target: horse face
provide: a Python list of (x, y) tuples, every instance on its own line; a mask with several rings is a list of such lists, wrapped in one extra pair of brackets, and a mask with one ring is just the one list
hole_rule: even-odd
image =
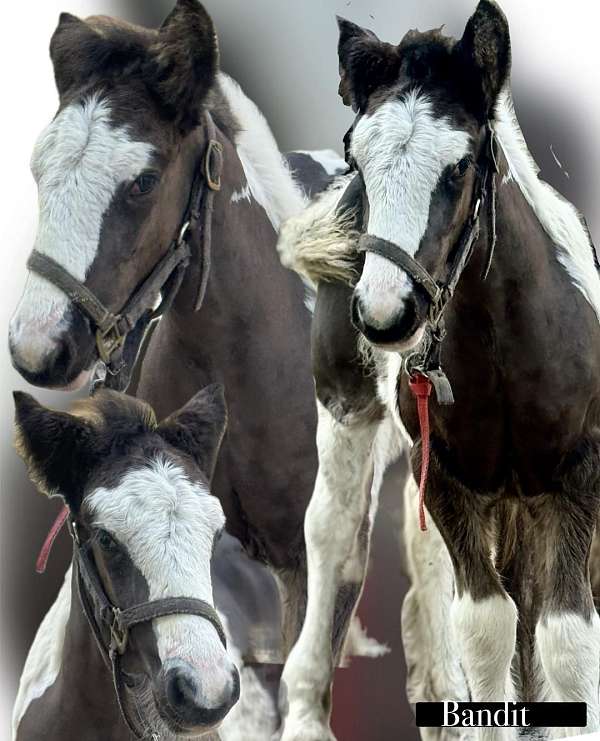
[[(199, 3), (180, 0), (158, 33), (97, 17), (83, 21), (63, 13), (50, 45), (60, 99), (59, 112), (35, 145), (31, 164), (39, 195), (39, 223), (34, 249), (53, 258), (75, 278), (87, 285), (112, 312), (120, 311), (137, 286), (148, 275), (177, 235), (188, 201), (201, 136), (196, 128), (204, 99), (214, 81), (217, 64), (216, 40), (212, 22)], [(10, 323), (9, 342), (13, 364), (28, 381), (36, 385), (71, 389), (85, 385), (98, 359), (95, 341), (95, 328), (63, 292), (38, 274), (30, 273), (19, 305)]]
[[(382, 43), (372, 33), (341, 19), (339, 52), (341, 76), (340, 92), (345, 101), (362, 114), (352, 132), (351, 153), (363, 178), (369, 202), (367, 233), (396, 244), (423, 266), (438, 282), (446, 279), (453, 252), (469, 216), (488, 122), (493, 116), (495, 104), (508, 75), (510, 52), (507, 21), (495, 3), (482, 0), (459, 42), (443, 36), (440, 31), (421, 33), (412, 30), (398, 46)], [(420, 343), (429, 309), (429, 297), (405, 271), (379, 254), (367, 253), (362, 274), (354, 292), (352, 306), (354, 323), (372, 343), (394, 350), (406, 350)]]
[[(182, 409), (157, 426), (152, 410), (143, 402), (107, 390), (76, 406), (72, 415), (47, 410), (25, 394), (16, 395), (19, 449), (40, 489), (49, 493), (61, 491), (76, 520), (80, 537), (90, 554), (110, 601), (122, 609), (148, 601), (170, 597), (193, 597), (212, 604), (211, 564), (212, 552), (225, 523), (220, 502), (210, 494), (209, 485), (226, 422), (225, 404), (221, 387), (212, 386), (199, 393)], [(132, 628), (122, 668), (135, 679), (135, 701), (146, 722), (163, 737), (200, 734), (218, 725), (239, 697), (239, 676), (212, 623), (199, 616), (173, 615)]]
[[(118, 605), (130, 605), (142, 601), (181, 596), (192, 596), (212, 604), (211, 557), (219, 534), (224, 526), (224, 515), (219, 501), (211, 495), (205, 482), (189, 473), (175, 459), (158, 456), (139, 469), (130, 469), (116, 485), (96, 488), (85, 500), (83, 518), (92, 534), (94, 558), (112, 601)], [(201, 617), (175, 615), (154, 620), (151, 627), (132, 632), (131, 654), (126, 656), (126, 670), (140, 672), (147, 678), (156, 707), (146, 709), (147, 716), (154, 717), (153, 726), (163, 722), (173, 734), (198, 734), (219, 724), (239, 697), (239, 676), (213, 625)]]

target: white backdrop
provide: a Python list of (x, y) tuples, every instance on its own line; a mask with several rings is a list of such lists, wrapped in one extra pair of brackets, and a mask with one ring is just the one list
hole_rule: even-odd
[[(36, 1), (4, 3), (0, 59), (2, 83), (0, 221), (1, 268), (0, 287), (0, 499), (2, 584), (0, 622), (0, 659), (5, 691), (0, 692), (0, 739), (8, 738), (5, 732), (23, 652), (14, 648), (7, 626), (26, 605), (16, 605), (8, 586), (12, 572), (23, 565), (14, 563), (16, 534), (7, 532), (6, 522), (14, 530), (15, 517), (25, 531), (28, 510), (35, 506), (22, 467), (12, 448), (12, 390), (27, 386), (11, 367), (7, 349), (7, 324), (24, 284), (26, 257), (32, 245), (36, 224), (36, 194), (27, 164), (35, 137), (55, 112), (56, 98), (47, 47), (60, 10), (79, 14), (110, 13), (141, 20), (161, 17), (169, 8), (169, 0), (42, 0)], [(430, 28), (445, 23), (449, 32), (459, 34), (475, 3), (463, 0), (305, 0), (205, 0), (219, 27), (224, 68), (236, 77), (267, 114), (283, 149), (337, 147), (352, 117), (337, 98), (336, 12), (371, 28), (387, 41), (397, 41), (409, 27)], [(600, 161), (600, 94), (598, 90), (598, 4), (585, 0), (504, 0), (503, 5), (511, 24), (513, 43), (513, 87), (518, 112), (528, 141), (547, 178), (583, 209), (597, 241), (600, 237), (599, 183)], [(37, 391), (38, 398), (49, 403), (64, 405), (64, 397)], [(571, 177), (567, 178), (556, 165), (549, 150), (551, 145)], [(23, 503), (14, 495), (16, 490), (23, 491)]]

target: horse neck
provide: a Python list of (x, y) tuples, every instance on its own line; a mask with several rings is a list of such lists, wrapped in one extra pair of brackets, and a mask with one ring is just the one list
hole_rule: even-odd
[[(195, 311), (201, 273), (206, 268), (202, 263), (202, 234), (195, 235), (192, 263), (169, 315), (169, 321), (177, 327), (186, 344), (200, 345), (207, 351), (212, 335), (219, 344), (254, 342), (278, 343), (283, 316), (290, 335), (297, 333), (305, 334), (309, 325), (309, 315), (303, 305), (305, 296), (303, 285), (296, 275), (281, 266), (276, 249), (277, 232), (265, 210), (256, 200), (234, 144), (219, 131), (219, 138), (224, 148), (221, 190), (214, 195), (210, 265), (207, 287), (201, 307)], [(260, 322), (260, 332), (235, 332), (256, 322)]]
[(121, 722), (116, 703), (113, 699), (113, 694), (111, 675), (103, 660), (79, 601), (77, 580), (74, 568), (71, 580), (71, 603), (69, 616), (65, 631), (59, 678), (59, 696), (56, 710), (65, 728), (64, 739), (77, 738), (75, 730), (80, 729), (82, 738), (86, 737), (83, 726), (121, 729)]
[(486, 280), (482, 278), (488, 257), (492, 238), (491, 211), (484, 206), (480, 233), (472, 259), (457, 289), (457, 302), (495, 324), (503, 324), (506, 314), (506, 308), (509, 303), (512, 313), (519, 312), (521, 305), (519, 299), (523, 299), (551, 284), (557, 270), (562, 270), (558, 263), (556, 248), (522, 191), (517, 181), (508, 175), (509, 169), (504, 153), (499, 154), (499, 172), (496, 176), (496, 222), (497, 242), (495, 247), (490, 271)]

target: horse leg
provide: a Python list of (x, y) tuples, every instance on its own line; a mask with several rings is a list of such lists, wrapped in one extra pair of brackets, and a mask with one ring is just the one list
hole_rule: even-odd
[[(469, 693), (454, 641), (448, 630), (451, 606), (454, 596), (454, 576), (452, 564), (448, 550), (434, 522), (429, 518), (426, 532), (421, 532), (418, 523), (418, 488), (413, 476), (409, 475), (406, 482), (404, 496), (404, 544), (407, 570), (411, 585), (405, 597), (402, 610), (402, 636), (407, 667), (407, 695), (410, 703), (451, 699), (458, 701), (469, 701)], [(420, 732), (424, 741), (440, 741), (446, 738), (456, 738), (464, 735), (464, 729), (442, 728), (421, 728)]]
[(584, 460), (561, 477), (563, 489), (560, 493), (548, 496), (543, 506), (542, 528), (546, 535), (546, 579), (543, 606), (536, 628), (536, 645), (550, 693), (550, 699), (556, 701), (578, 701), (587, 703), (587, 726), (583, 728), (567, 728), (553, 729), (551, 736), (557, 738), (600, 730), (599, 701), (600, 669), (600, 620), (594, 606), (589, 573), (589, 559), (599, 510), (600, 494), (598, 487), (598, 446), (594, 445)]
[(282, 630), (284, 659), (286, 659), (300, 634), (306, 612), (307, 596), (307, 581), (306, 554), (303, 549), (302, 560), (296, 568), (277, 571), (277, 577), (282, 599)]
[[(473, 493), (446, 472), (435, 455), (432, 456), (426, 504), (447, 546), (453, 563), (455, 580), (455, 592), (450, 611), (450, 625), (473, 702), (501, 702), (515, 699), (510, 669), (516, 647), (517, 609), (515, 603), (503, 588), (492, 558), (492, 524), (489, 512), (489, 499)], [(513, 729), (480, 728), (476, 737), (482, 741), (514, 738)], [(419, 450), (413, 450), (413, 455), (417, 455)]]
[(372, 447), (379, 422), (371, 418), (359, 419), (350, 424), (338, 423), (327, 409), (318, 402), (317, 444), (319, 456), (319, 467), (313, 495), (306, 514), (305, 527), (308, 568), (308, 600), (305, 620), (300, 636), (287, 661), (282, 678), (282, 714), (286, 720), (281, 741), (322, 741), (333, 738), (329, 726), (331, 685), (335, 665), (342, 647), (344, 636), (364, 579), (367, 550), (364, 546), (364, 523), (368, 510)]

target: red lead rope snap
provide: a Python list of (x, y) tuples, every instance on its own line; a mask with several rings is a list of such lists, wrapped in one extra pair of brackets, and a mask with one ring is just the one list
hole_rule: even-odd
[(428, 474), (430, 454), (429, 402), (429, 398), (432, 388), (432, 382), (425, 376), (421, 374), (416, 374), (409, 379), (409, 386), (417, 401), (417, 408), (419, 420), (421, 439), (421, 464), (419, 494), (419, 523), (421, 531), (427, 531), (424, 503)]
[(67, 506), (64, 506), (57, 517), (43, 544), (42, 548), (36, 562), (36, 572), (39, 574), (43, 574), (46, 570), (47, 565), (52, 548), (57, 537), (69, 516), (69, 510)]

